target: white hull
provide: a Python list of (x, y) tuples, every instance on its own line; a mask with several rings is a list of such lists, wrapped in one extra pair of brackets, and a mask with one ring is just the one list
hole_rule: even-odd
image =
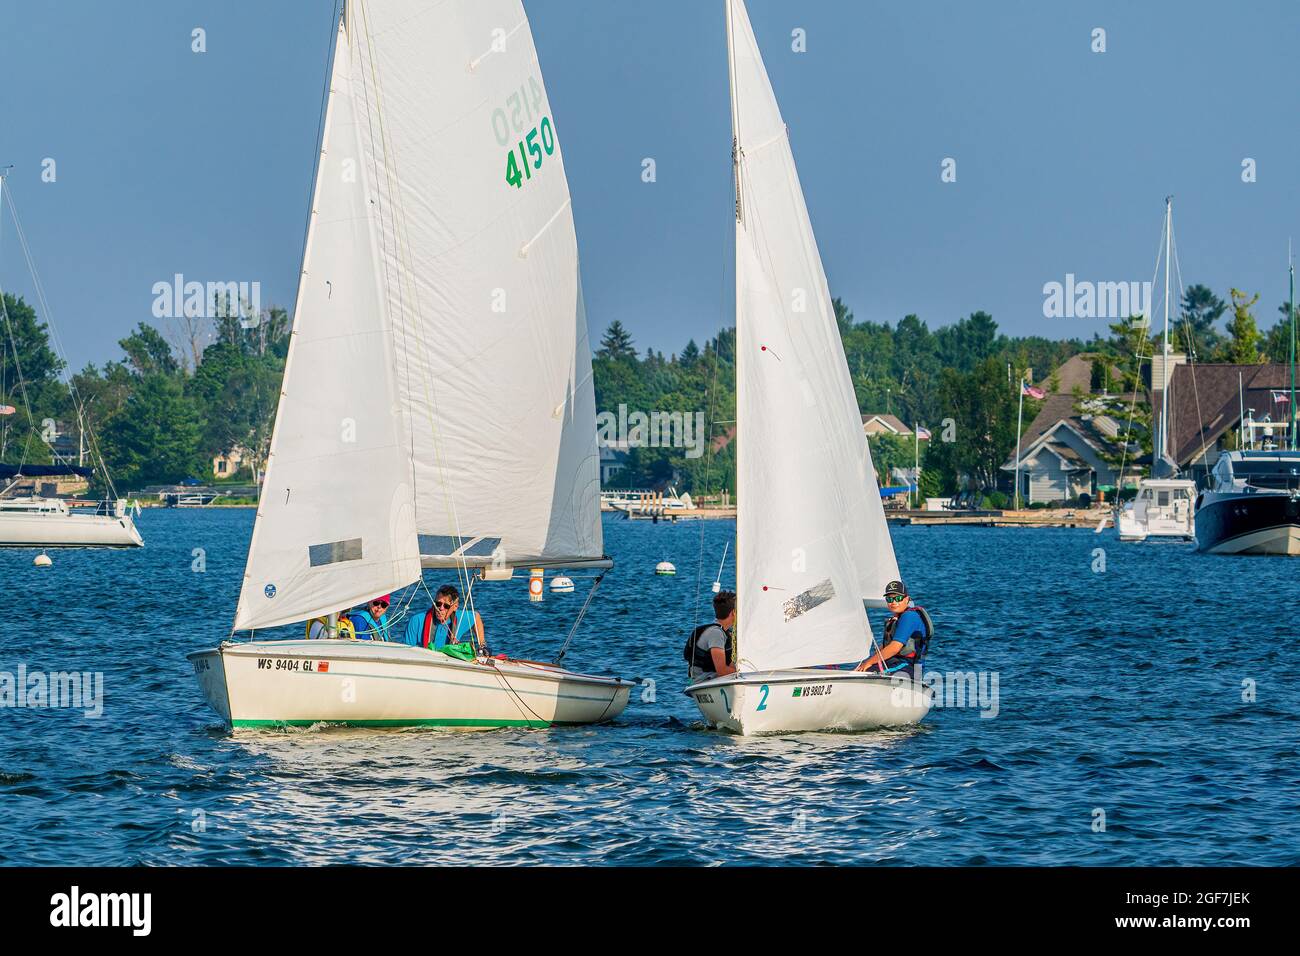
[(0, 547), (138, 547), (144, 543), (129, 514), (119, 517), (91, 514), (67, 513), (0, 513)]
[(1204, 553), (1217, 554), (1240, 554), (1282, 556), (1300, 556), (1300, 527), (1293, 525), (1282, 525), (1256, 531), (1231, 538), (1220, 544), (1206, 548)]
[(283, 726), (308, 726), (319, 723), (380, 727), (427, 726), (479, 729), (601, 723), (617, 717), (626, 707), (633, 681), (580, 674), (549, 665), (511, 661), (462, 662), (441, 653), (394, 643), (343, 640), (295, 640), (289, 641), (224, 642), (219, 648), (188, 654), (206, 700), (234, 729)]
[(705, 719), (714, 727), (745, 735), (755, 735), (821, 731), (856, 731), (911, 725), (923, 719), (930, 709), (933, 691), (906, 678), (892, 678), (860, 672), (813, 669), (802, 669), (727, 675), (689, 686), (684, 692), (694, 700)]

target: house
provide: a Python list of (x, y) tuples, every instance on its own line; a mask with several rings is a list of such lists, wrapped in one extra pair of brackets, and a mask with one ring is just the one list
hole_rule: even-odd
[(1043, 401), (1040, 409), (1000, 469), (1014, 481), (1017, 470), (1016, 459), (1019, 451), (1019, 499), (1022, 504), (1074, 500), (1085, 493), (1095, 500), (1099, 492), (1111, 490), (1120, 484), (1119, 468), (1110, 461), (1124, 450), (1117, 439), (1121, 424), (1102, 411), (1081, 411), (1075, 393), (1091, 394), (1092, 363), (1090, 355), (1075, 355), (1053, 373), (1054, 389)]
[[(1173, 370), (1169, 386), (1169, 413), (1170, 455), (1179, 468), (1189, 473), (1213, 467), (1221, 451), (1236, 447), (1238, 429), (1243, 416), (1259, 421), (1278, 422), (1277, 437), (1284, 436), (1289, 426), (1291, 372), (1289, 365), (1276, 363), (1247, 365), (1214, 363), (1176, 366)], [(1157, 390), (1153, 398), (1153, 407), (1159, 408), (1161, 396)]]
[(252, 464), (247, 461), (248, 451), (239, 446), (235, 446), (230, 450), (223, 454), (218, 455), (213, 458), (212, 470), (215, 478), (222, 479), (233, 477), (246, 464)]
[(618, 442), (608, 444), (600, 443), (598, 449), (600, 468), (600, 482), (602, 487), (606, 487), (614, 477), (626, 467), (628, 457), (627, 442)]
[(865, 434), (869, 437), (882, 434), (889, 434), (908, 438), (912, 437), (912, 431), (898, 418), (891, 414), (884, 413), (880, 414), (865, 414), (861, 416)]

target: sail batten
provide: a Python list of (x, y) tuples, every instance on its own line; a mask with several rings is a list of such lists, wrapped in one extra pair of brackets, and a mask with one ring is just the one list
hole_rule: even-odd
[(760, 670), (855, 661), (867, 657), (871, 634), (863, 599), (877, 599), (898, 570), (826, 280), (783, 121), (742, 0), (727, 0), (738, 206), (736, 226), (738, 537), (737, 578), (740, 667)]

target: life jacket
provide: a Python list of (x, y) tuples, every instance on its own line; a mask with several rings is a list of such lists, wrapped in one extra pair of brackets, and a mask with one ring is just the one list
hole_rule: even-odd
[(909, 637), (898, 654), (886, 661), (886, 669), (900, 669), (895, 662), (905, 667), (913, 668), (924, 660), (933, 632), (933, 623), (927, 611), (919, 605), (912, 604), (898, 615), (892, 616), (885, 622), (883, 636), (883, 647), (891, 642), (899, 620), (908, 611), (915, 610), (920, 616), (924, 632), (918, 636), (914, 635)]
[(439, 649), (432, 646), (436, 640), (436, 633), (439, 627), (446, 627), (448, 637), (446, 643), (450, 643), (453, 636), (459, 642), (474, 629), (474, 621), (469, 612), (460, 610), (456, 611), (453, 616), (456, 622), (456, 632), (454, 636), (449, 626), (437, 624), (432, 607), (425, 612), (422, 628), (421, 647)]
[[(713, 627), (722, 628), (716, 621), (697, 627), (693, 629), (683, 650), (683, 659), (703, 672), (715, 672), (715, 667), (710, 650), (705, 650), (699, 647), (698, 640), (705, 631)], [(724, 649), (726, 664), (730, 666), (733, 662), (733, 642), (724, 629), (723, 633), (728, 637)]]
[(351, 610), (346, 617), (340, 618), (340, 629), (347, 620), (349, 628), (354, 632), (352, 636), (360, 640), (372, 640), (387, 641), (389, 631), (387, 623), (384, 619), (388, 615), (383, 615), (378, 621), (366, 610)]
[[(355, 629), (351, 621), (345, 617), (341, 617), (337, 623), (335, 637), (342, 639), (355, 639)], [(311, 639), (312, 626), (319, 622), (324, 628), (324, 639), (330, 638), (328, 619), (323, 617), (317, 617), (306, 622), (306, 638)]]

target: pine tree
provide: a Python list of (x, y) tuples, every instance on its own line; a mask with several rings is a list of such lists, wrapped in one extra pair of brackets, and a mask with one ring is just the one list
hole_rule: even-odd
[(626, 359), (635, 360), (637, 356), (632, 337), (619, 320), (615, 319), (607, 329), (601, 341), (601, 348), (597, 354), (601, 357), (615, 360)]

